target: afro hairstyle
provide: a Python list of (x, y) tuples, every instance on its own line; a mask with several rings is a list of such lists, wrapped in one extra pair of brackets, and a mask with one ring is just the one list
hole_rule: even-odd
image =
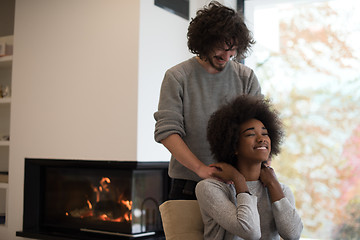
[(239, 142), (240, 134), (240, 125), (251, 119), (256, 119), (262, 122), (268, 131), (268, 135), (271, 140), (271, 149), (270, 156), (277, 155), (280, 151), (280, 146), (283, 140), (284, 134), (283, 125), (278, 113), (273, 107), (269, 100), (260, 97), (256, 97), (248, 95), (241, 95), (223, 106), (213, 113), (209, 120), (207, 130), (207, 139), (210, 145), (210, 149), (216, 160), (220, 162), (226, 162), (234, 166), (237, 161), (237, 157), (235, 154)]

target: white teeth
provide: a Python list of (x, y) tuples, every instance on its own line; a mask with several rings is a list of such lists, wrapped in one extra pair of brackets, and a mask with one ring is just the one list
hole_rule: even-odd
[(266, 149), (266, 147), (259, 147), (256, 149)]

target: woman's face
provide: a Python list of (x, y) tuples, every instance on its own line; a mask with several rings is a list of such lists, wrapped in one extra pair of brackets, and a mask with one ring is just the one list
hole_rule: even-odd
[(236, 151), (238, 159), (242, 161), (250, 161), (250, 163), (260, 163), (267, 160), (271, 151), (271, 140), (268, 135), (268, 132), (262, 122), (256, 119), (251, 119), (240, 125), (240, 132), (239, 143)]

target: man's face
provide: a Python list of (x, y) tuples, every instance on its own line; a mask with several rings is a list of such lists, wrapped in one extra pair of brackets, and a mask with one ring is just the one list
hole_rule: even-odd
[(212, 68), (220, 72), (221, 71), (225, 68), (227, 62), (235, 56), (237, 52), (237, 46), (235, 46), (224, 43), (223, 46), (217, 47), (210, 53), (207, 59)]

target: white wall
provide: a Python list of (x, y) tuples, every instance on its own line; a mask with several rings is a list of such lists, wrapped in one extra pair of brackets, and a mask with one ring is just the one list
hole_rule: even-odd
[(140, 1), (98, 0), (16, 0), (13, 76), (13, 90), (10, 134), (11, 134), (9, 181), (9, 199), (7, 220), (9, 237), (1, 234), (0, 239), (15, 239), (15, 231), (22, 230), (23, 187), (24, 157), (106, 160), (136, 160), (138, 72), (139, 18)]
[(155, 121), (152, 115), (157, 109), (161, 83), (166, 70), (174, 65), (191, 57), (187, 47), (187, 39), (186, 34), (189, 21), (176, 15), (170, 13), (161, 8), (154, 5), (153, 1), (145, 0), (141, 0), (140, 17), (140, 33), (139, 56), (139, 78), (138, 107), (138, 140), (137, 159), (140, 161), (169, 161), (170, 155), (163, 145), (155, 142), (154, 137), (154, 131)]
[[(154, 137), (154, 129), (155, 121), (152, 115), (157, 109), (161, 84), (165, 71), (169, 68), (193, 56), (189, 51), (187, 47), (187, 29), (190, 21), (170, 13), (161, 8), (154, 6), (153, 1), (145, 0), (141, 0), (140, 13), (140, 33), (139, 56), (139, 77), (138, 114), (137, 161), (169, 161), (170, 155), (163, 145), (155, 142)], [(196, 11), (209, 3), (211, 0), (190, 0), (190, 19), (196, 15)], [(220, 0), (221, 3), (230, 7), (236, 8), (236, 1), (232, 0)]]
[[(155, 143), (153, 138), (154, 124), (153, 114), (157, 108), (160, 86), (166, 69), (192, 56), (188, 51), (186, 36), (188, 21), (181, 18), (153, 5), (152, 0), (16, 0), (13, 76), (12, 85), (11, 134), (7, 227), (0, 227), (0, 239), (15, 240), (15, 232), (22, 230), (24, 165), (24, 158), (29, 157), (40, 158), (109, 160), (167, 161), (170, 155), (162, 145)], [(204, 0), (190, 0), (191, 11), (190, 15), (194, 16), (197, 9), (210, 1)]]

